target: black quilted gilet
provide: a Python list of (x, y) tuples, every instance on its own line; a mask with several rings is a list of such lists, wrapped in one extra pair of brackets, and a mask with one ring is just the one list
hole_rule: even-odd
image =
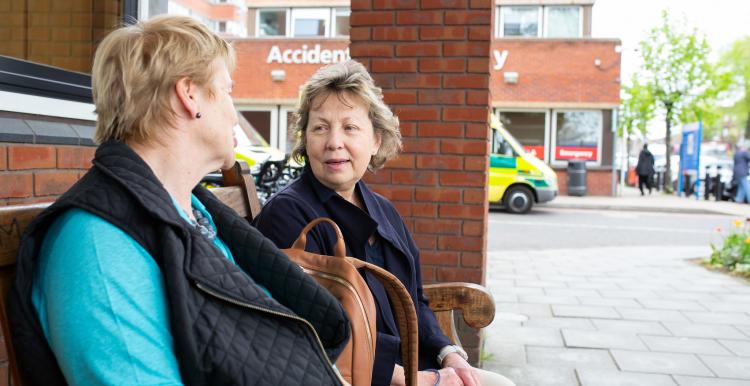
[[(34, 264), (47, 229), (57, 216), (69, 208), (78, 207), (100, 216), (125, 231), (146, 249), (161, 268), (169, 298), (170, 325), (183, 382), (187, 385), (325, 385), (341, 383), (330, 365), (339, 354), (349, 338), (349, 323), (341, 304), (243, 219), (200, 186), (193, 191), (212, 215), (220, 237), (229, 247), (238, 265), (233, 264), (209, 241), (180, 218), (169, 195), (147, 165), (127, 146), (118, 142), (107, 142), (96, 151), (93, 168), (76, 184), (32, 223), (24, 234), (19, 254), (17, 277), (8, 300), (9, 316), (14, 346), (24, 379), (32, 385), (64, 385), (65, 381), (43, 333), (30, 298)], [(265, 286), (274, 297), (270, 299), (256, 283)]]

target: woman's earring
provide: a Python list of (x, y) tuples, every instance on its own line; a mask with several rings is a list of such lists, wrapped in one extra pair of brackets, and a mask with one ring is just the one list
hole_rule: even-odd
[(200, 119), (202, 116), (200, 112), (197, 112), (195, 116), (196, 119)]

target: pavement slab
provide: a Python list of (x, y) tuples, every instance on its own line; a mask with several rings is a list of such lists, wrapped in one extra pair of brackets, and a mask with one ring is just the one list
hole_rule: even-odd
[(545, 366), (556, 366), (576, 368), (595, 368), (616, 369), (615, 364), (608, 350), (598, 349), (564, 348), (528, 346), (527, 351), (528, 364), (532, 365)]
[(717, 341), (712, 339), (694, 338), (663, 336), (658, 336), (642, 335), (641, 339), (651, 351), (698, 354), (723, 355), (730, 355), (733, 354), (729, 351)]
[(631, 334), (596, 331), (592, 331), (568, 329), (563, 329), (562, 332), (566, 347), (593, 348), (612, 348), (638, 350), (646, 351), (647, 347), (640, 341), (636, 335)]
[(518, 386), (580, 386), (574, 370), (570, 368), (542, 366), (526, 366), (522, 367), (512, 366), (499, 365), (485, 368), (490, 371), (495, 371), (505, 376), (514, 382)]
[(674, 374), (704, 376), (713, 376), (714, 374), (694, 355), (686, 354), (650, 352), (623, 350), (610, 350), (619, 368), (624, 371), (664, 374)]
[(696, 323), (715, 324), (740, 325), (746, 325), (750, 326), (750, 317), (747, 313), (733, 312), (698, 312), (686, 311), (682, 313), (691, 321)]
[(623, 319), (630, 320), (659, 321), (657, 322), (687, 322), (688, 320), (681, 312), (673, 310), (660, 310), (636, 308), (630, 308), (616, 307), (617, 311), (622, 315)]
[(568, 328), (566, 329), (587, 330), (596, 330), (590, 319), (582, 318), (576, 318), (554, 317), (550, 318), (544, 317), (533, 317), (523, 323), (524, 326), (531, 327), (538, 327), (559, 329)]
[(651, 386), (673, 386), (677, 385), (669, 375), (627, 372), (612, 370), (590, 369), (578, 369), (577, 372), (582, 386), (642, 386), (646, 385)]
[(705, 363), (715, 372), (717, 376), (727, 378), (734, 378), (747, 380), (750, 384), (750, 359), (732, 356), (720, 356), (700, 355), (701, 360)]
[(587, 306), (569, 305), (551, 305), (553, 315), (557, 317), (569, 317), (592, 318), (620, 319), (621, 315), (612, 307)]
[(743, 339), (746, 337), (738, 329), (733, 326), (710, 324), (687, 323), (677, 322), (663, 322), (664, 326), (675, 336), (684, 337), (708, 338)]
[(668, 335), (672, 334), (661, 324), (657, 322), (646, 321), (618, 320), (591, 319), (591, 322), (595, 325), (598, 330), (609, 332), (632, 334)]
[(743, 357), (750, 357), (750, 340), (726, 340), (722, 339), (718, 341), (726, 347), (736, 355)]
[(696, 377), (692, 376), (683, 376), (677, 375), (673, 377), (677, 382), (679, 386), (746, 386), (750, 385), (746, 380), (723, 379), (721, 378)]
[(526, 327), (513, 327), (507, 326), (501, 330), (488, 331), (485, 335), (485, 348), (491, 352), (497, 347), (501, 347), (506, 343), (522, 344), (544, 346), (555, 346), (559, 347), (563, 346), (563, 341), (559, 330), (552, 328)]

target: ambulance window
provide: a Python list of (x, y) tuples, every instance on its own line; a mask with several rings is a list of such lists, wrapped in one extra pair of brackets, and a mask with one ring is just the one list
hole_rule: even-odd
[(493, 138), (494, 136), (493, 145), (493, 153), (499, 155), (511, 157), (515, 157), (516, 155), (512, 148), (510, 144), (497, 130), (493, 130)]

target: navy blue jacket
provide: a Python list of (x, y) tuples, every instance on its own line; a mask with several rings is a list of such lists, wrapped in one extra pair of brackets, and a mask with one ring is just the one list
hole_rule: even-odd
[(733, 157), (733, 180), (737, 181), (748, 176), (748, 164), (750, 161), (750, 153), (745, 150), (737, 150)]
[[(254, 225), (280, 248), (289, 248), (305, 225), (319, 217), (330, 217), (338, 224), (344, 236), (348, 256), (365, 259), (365, 249), (369, 238), (376, 230), (384, 245), (383, 256), (387, 269), (400, 279), (409, 292), (415, 305), (419, 324), (419, 368), (441, 368), (436, 358), (440, 350), (451, 342), (441, 331), (434, 314), (429, 307), (428, 301), (423, 295), (419, 251), (403, 220), (389, 201), (380, 195), (371, 191), (362, 180), (357, 183), (356, 190), (361, 195), (367, 212), (360, 209), (318, 181), (307, 166), (299, 178), (268, 201), (259, 215), (254, 220)], [(401, 364), (398, 328), (384, 289), (376, 279), (366, 272), (365, 279), (374, 297), (379, 313), (376, 355), (373, 373), (373, 385), (389, 385), (395, 363)], [(307, 238), (306, 250), (315, 253), (332, 255), (336, 237), (332, 228), (326, 223), (314, 228)]]

